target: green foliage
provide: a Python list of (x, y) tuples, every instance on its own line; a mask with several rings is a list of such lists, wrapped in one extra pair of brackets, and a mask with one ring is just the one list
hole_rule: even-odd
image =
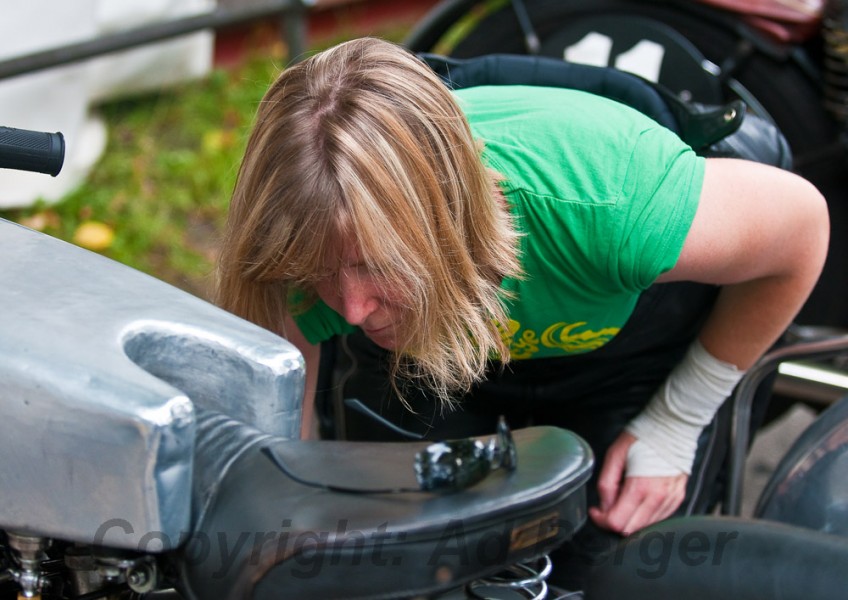
[[(216, 249), (246, 139), (260, 99), (279, 70), (278, 61), (268, 57), (255, 57), (234, 70), (216, 70), (201, 81), (189, 82), (180, 87), (105, 104), (98, 109), (108, 126), (108, 141), (105, 153), (84, 184), (57, 204), (5, 212), (1, 216), (41, 230), (56, 237), (98, 250), (107, 256), (202, 296), (209, 296)], [(114, 236), (107, 240), (92, 237), (82, 224), (93, 223)]]

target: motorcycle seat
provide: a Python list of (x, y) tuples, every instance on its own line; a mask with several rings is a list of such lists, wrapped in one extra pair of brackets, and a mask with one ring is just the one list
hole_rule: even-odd
[(513, 470), (497, 469), (476, 485), (455, 493), (418, 491), (412, 459), (428, 442), (379, 443), (336, 441), (287, 441), (260, 433), (223, 416), (200, 411), (195, 469), (194, 528), (180, 556), (180, 592), (192, 599), (280, 598), (317, 599), (368, 599), (424, 596), (456, 587), (514, 563), (539, 557), (568, 539), (586, 520), (585, 485), (591, 471), (592, 456), (587, 444), (572, 432), (550, 427), (533, 427), (514, 432), (518, 466)]

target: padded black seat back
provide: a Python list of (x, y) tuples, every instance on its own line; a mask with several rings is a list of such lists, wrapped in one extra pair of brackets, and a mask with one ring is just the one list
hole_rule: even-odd
[(615, 100), (638, 110), (675, 132), (680, 133), (679, 121), (657, 88), (637, 76), (619, 70), (566, 62), (548, 57), (502, 54), (494, 54), (472, 59), (458, 59), (431, 54), (421, 54), (421, 58), (453, 89), (484, 85), (530, 85), (578, 89)]
[(506, 54), (494, 54), (465, 59), (460, 59), (427, 53), (418, 55), (453, 89), (483, 85), (532, 85), (578, 89), (614, 100), (638, 110), (679, 135), (681, 139), (701, 155), (742, 158), (788, 169), (792, 167), (792, 156), (788, 143), (774, 124), (747, 112), (745, 104), (737, 100), (722, 106), (706, 106), (685, 102), (663, 87), (632, 74), (615, 69), (567, 62), (549, 57)]

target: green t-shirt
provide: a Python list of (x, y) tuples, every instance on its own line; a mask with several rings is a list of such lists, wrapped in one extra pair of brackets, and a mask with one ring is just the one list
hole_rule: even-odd
[[(704, 162), (673, 133), (633, 109), (597, 96), (569, 89), (515, 86), (480, 86), (454, 92), (477, 138), (484, 142), (484, 162), (505, 177), (501, 185), (522, 234), (520, 252), (525, 278), (504, 280), (502, 287), (514, 295), (508, 304), (509, 321), (500, 328), (509, 341), (512, 360), (583, 353), (600, 347), (614, 337), (629, 317), (641, 292), (676, 263), (696, 210), (703, 180)], [(314, 343), (354, 329), (321, 302), (295, 320), (307, 339)]]

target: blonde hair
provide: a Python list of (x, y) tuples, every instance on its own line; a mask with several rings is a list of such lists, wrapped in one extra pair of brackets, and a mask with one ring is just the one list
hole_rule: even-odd
[[(402, 347), (395, 355), (394, 373), (414, 377), (446, 401), (483, 377), (489, 358), (508, 359), (508, 350), (497, 326), (505, 321), (501, 279), (520, 274), (515, 235), (508, 211), (496, 198), (496, 185), (484, 165), (466, 120), (450, 92), (425, 64), (400, 46), (369, 37), (340, 44), (284, 71), (266, 94), (259, 109), (233, 195), (226, 234), (219, 261), (218, 303), (224, 308), (282, 335), (283, 315), (304, 311), (316, 298), (313, 286), (326, 264), (327, 252), (342, 239), (355, 240), (368, 269), (377, 274), (388, 288), (403, 292)], [(293, 290), (300, 292), (301, 302), (292, 306)]]

